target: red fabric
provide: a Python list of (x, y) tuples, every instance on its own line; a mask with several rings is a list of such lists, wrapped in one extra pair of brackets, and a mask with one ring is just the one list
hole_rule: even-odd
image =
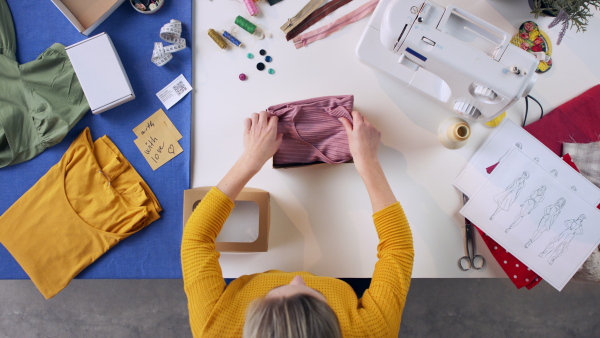
[[(535, 137), (560, 157), (562, 154), (562, 146), (564, 142), (573, 143), (586, 143), (600, 141), (600, 85), (596, 85), (583, 93), (558, 107), (541, 119), (523, 128)], [(600, 209), (600, 203), (597, 207)]]
[(499, 163), (499, 162), (491, 166), (486, 168), (486, 172), (489, 174), (491, 174), (491, 173)]
[(516, 287), (519, 289), (524, 286), (529, 290), (541, 282), (542, 278), (530, 269), (511, 254), (491, 238), (485, 234), (482, 230), (477, 227), (477, 229), (494, 257), (498, 262), (504, 271)]
[(579, 170), (576, 165), (573, 161), (570, 155), (571, 154), (566, 154), (561, 158), (574, 169), (579, 172)]
[(535, 137), (560, 157), (562, 154), (562, 145), (564, 142), (577, 143), (586, 143), (599, 141), (600, 129), (600, 85), (596, 85), (582, 94), (556, 108), (541, 119), (524, 127), (525, 130)]

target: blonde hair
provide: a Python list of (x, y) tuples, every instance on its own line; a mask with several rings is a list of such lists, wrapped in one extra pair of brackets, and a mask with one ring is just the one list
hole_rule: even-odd
[(278, 338), (282, 337), (293, 338), (307, 338), (311, 337), (338, 338), (342, 337), (337, 317), (328, 304), (312, 296), (304, 294), (297, 294), (289, 297), (277, 298), (259, 298), (250, 304), (247, 311), (243, 333), (243, 338)]

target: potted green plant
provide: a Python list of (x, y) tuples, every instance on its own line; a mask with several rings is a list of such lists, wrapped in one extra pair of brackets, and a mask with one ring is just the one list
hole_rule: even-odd
[(567, 28), (571, 28), (576, 27), (577, 31), (585, 31), (590, 18), (593, 16), (592, 9), (600, 10), (600, 0), (528, 0), (533, 13), (537, 19), (539, 15), (555, 17), (549, 26), (551, 28), (558, 24), (562, 24), (562, 28), (558, 38), (557, 44), (560, 44)]

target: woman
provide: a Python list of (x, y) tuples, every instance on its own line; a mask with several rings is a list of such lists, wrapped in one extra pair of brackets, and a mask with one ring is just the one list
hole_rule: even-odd
[(524, 171), (521, 176), (515, 179), (503, 192), (498, 195), (494, 197), (494, 201), (497, 203), (497, 207), (495, 211), (489, 219), (493, 220), (494, 216), (501, 210), (508, 211), (510, 207), (514, 202), (517, 198), (525, 184), (525, 180), (529, 177), (529, 173), (526, 171)]
[(561, 212), (567, 200), (561, 197), (557, 201), (556, 203), (547, 206), (544, 210), (544, 214), (532, 236), (529, 240), (525, 245), (525, 248), (527, 248), (535, 241), (545, 232), (549, 230), (556, 219)]
[(524, 216), (529, 214), (544, 200), (544, 196), (546, 189), (545, 185), (533, 191), (527, 199), (520, 205), (522, 210), (518, 213), (513, 221), (505, 231), (507, 233), (513, 228), (519, 224), (524, 217)]
[(187, 295), (192, 333), (198, 337), (304, 337), (397, 337), (402, 313), (410, 282), (414, 254), (411, 231), (401, 206), (396, 200), (384, 174), (377, 155), (381, 134), (359, 112), (353, 112), (353, 126), (346, 118), (339, 118), (346, 130), (355, 166), (367, 189), (373, 210), (374, 223), (380, 239), (377, 262), (371, 284), (359, 301), (350, 285), (335, 278), (315, 276), (307, 272), (284, 272), (275, 270), (239, 277), (226, 287), (218, 261), (219, 254), (215, 249), (215, 240), (234, 205), (233, 201), (244, 186), (276, 152), (282, 140), (281, 134), (277, 134), (277, 117), (269, 117), (265, 111), (245, 119), (244, 150), (239, 159), (219, 183), (204, 197), (187, 222), (183, 237), (181, 249), (185, 291)]
[(548, 254), (552, 253), (551, 257), (548, 260), (548, 262), (551, 266), (553, 264), (554, 260), (564, 253), (568, 251), (569, 245), (575, 235), (583, 235), (583, 227), (582, 223), (586, 218), (585, 214), (581, 214), (577, 219), (568, 220), (564, 222), (566, 229), (558, 235), (552, 238), (549, 242), (545, 249), (538, 256), (542, 258), (547, 256)]

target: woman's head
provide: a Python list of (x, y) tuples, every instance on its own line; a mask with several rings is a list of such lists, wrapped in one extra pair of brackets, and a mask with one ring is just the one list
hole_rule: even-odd
[(342, 337), (337, 317), (322, 294), (318, 291), (307, 286), (300, 276), (295, 276), (291, 283), (273, 289), (263, 298), (258, 299), (251, 303), (247, 311), (244, 329), (244, 338), (283, 337)]

